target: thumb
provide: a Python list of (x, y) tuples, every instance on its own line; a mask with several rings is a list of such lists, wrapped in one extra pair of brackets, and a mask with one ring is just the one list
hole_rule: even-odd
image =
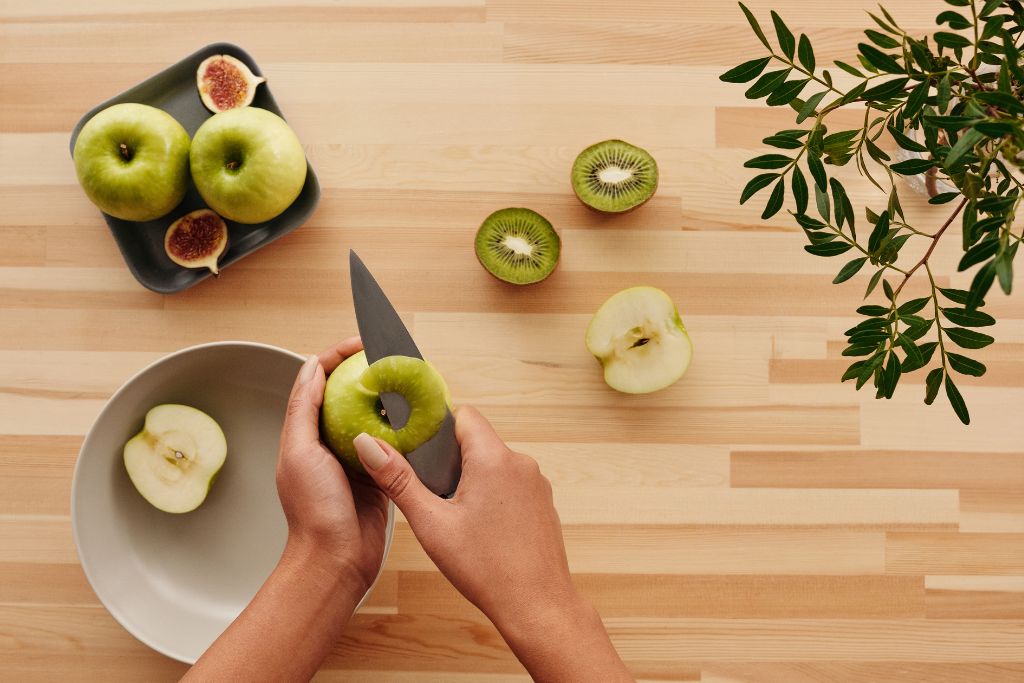
[(353, 443), (361, 462), (369, 475), (383, 492), (390, 498), (412, 524), (431, 507), (441, 500), (427, 489), (417, 477), (406, 458), (390, 445), (365, 433), (361, 433), (354, 439)]

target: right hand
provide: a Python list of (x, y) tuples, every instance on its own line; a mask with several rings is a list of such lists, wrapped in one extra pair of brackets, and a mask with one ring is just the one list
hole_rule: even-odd
[(585, 605), (572, 585), (557, 511), (553, 505), (552, 488), (533, 458), (511, 451), (495, 432), (489, 422), (476, 410), (465, 406), (456, 412), (456, 434), (462, 450), (462, 477), (455, 495), (449, 501), (438, 497), (422, 484), (405, 458), (388, 444), (363, 434), (354, 442), (366, 471), (401, 510), (427, 554), (458, 591), (480, 609), (500, 630), (516, 633), (543, 628), (547, 617), (563, 618)]

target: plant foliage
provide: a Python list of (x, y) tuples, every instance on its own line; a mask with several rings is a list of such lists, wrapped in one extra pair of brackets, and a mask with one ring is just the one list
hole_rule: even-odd
[[(844, 283), (859, 275), (867, 279), (865, 300), (874, 293), (882, 302), (858, 307), (862, 320), (845, 332), (848, 344), (842, 354), (854, 360), (841, 379), (854, 381), (858, 390), (871, 380), (878, 398), (891, 398), (903, 374), (925, 371), (925, 403), (931, 404), (942, 390), (962, 423), (968, 424), (971, 416), (953, 378), (957, 375), (983, 376), (987, 368), (965, 354), (995, 341), (982, 330), (996, 321), (981, 309), (995, 282), (1007, 294), (1011, 293), (1014, 259), (1024, 235), (1015, 231), (1014, 218), (1020, 204), (1024, 161), (1024, 69), (1021, 62), (1024, 10), (1019, 0), (944, 0), (950, 7), (936, 16), (937, 31), (929, 37), (910, 36), (884, 8), (868, 15), (873, 23), (852, 62), (835, 61), (833, 66), (856, 79), (851, 87), (839, 88), (830, 68), (821, 68), (808, 35), (796, 37), (777, 12), (770, 12), (776, 45), (744, 4), (739, 6), (768, 55), (747, 61), (719, 76), (724, 82), (750, 83), (745, 96), (772, 106), (789, 105), (796, 113), (796, 128), (779, 131), (762, 142), (778, 151), (751, 158), (744, 166), (761, 171), (742, 190), (740, 204), (771, 186), (762, 219), (780, 212), (788, 195), (793, 200), (792, 216), (807, 236), (806, 252), (821, 257), (853, 256), (840, 267), (833, 283)], [(939, 287), (929, 261), (940, 239), (959, 217), (962, 227), (960, 271), (975, 269), (968, 290)], [(932, 204), (951, 204), (946, 220), (937, 226), (909, 225), (900, 202), (901, 176), (925, 174)], [(881, 193), (874, 207), (855, 208), (842, 183), (829, 170), (852, 163)], [(863, 125), (849, 130), (829, 130), (829, 115), (842, 108), (863, 109)], [(931, 295), (910, 300), (904, 294), (906, 284), (916, 277), (927, 278)], [(904, 161), (895, 161), (878, 142), (886, 136), (906, 152)], [(924, 256), (908, 262), (900, 257), (903, 249), (912, 242)], [(940, 193), (935, 189), (941, 181), (957, 189)]]

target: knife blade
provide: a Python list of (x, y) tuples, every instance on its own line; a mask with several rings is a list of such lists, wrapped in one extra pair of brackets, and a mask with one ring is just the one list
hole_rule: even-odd
[[(395, 355), (423, 358), (414, 340), (395, 309), (373, 276), (354, 250), (350, 250), (350, 279), (357, 324), (368, 362), (373, 363), (385, 357)], [(429, 490), (442, 497), (447, 497), (454, 493), (461, 475), (461, 452), (455, 435), (453, 418), (449, 410), (437, 434), (406, 456), (416, 474)], [(409, 405), (401, 395), (394, 393), (381, 393), (381, 400), (392, 428), (399, 429), (407, 422), (410, 411)]]

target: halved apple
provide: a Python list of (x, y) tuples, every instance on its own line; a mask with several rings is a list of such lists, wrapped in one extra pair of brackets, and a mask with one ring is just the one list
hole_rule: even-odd
[(665, 292), (654, 287), (642, 286), (623, 290), (609, 298), (595, 314), (586, 331), (586, 346), (604, 367), (604, 380), (612, 388), (621, 392), (634, 394), (654, 392), (670, 386), (683, 376), (689, 366), (693, 350), (691, 341), (671, 299)]
[(193, 407), (177, 404), (163, 404), (152, 408), (146, 415), (143, 430), (125, 444), (123, 455), (125, 466), (133, 484), (142, 496), (155, 507), (168, 513), (184, 513), (194, 510), (205, 500), (215, 478), (225, 461), (227, 453), (226, 439), (218, 423), (205, 413)]

